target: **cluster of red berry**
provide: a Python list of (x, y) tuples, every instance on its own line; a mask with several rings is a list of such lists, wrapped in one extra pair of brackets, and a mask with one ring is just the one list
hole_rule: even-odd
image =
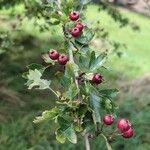
[[(73, 28), (71, 29), (69, 29), (70, 34), (74, 37), (78, 37), (81, 33), (85, 26), (80, 22), (77, 22)], [(69, 15), (70, 20), (73, 21), (77, 21), (79, 19), (80, 15), (80, 13), (76, 11), (72, 11)]]
[(63, 54), (60, 54), (57, 50), (51, 49), (53, 50), (50, 50), (48, 54), (49, 54), (49, 57), (53, 60), (57, 60), (60, 65), (66, 65), (66, 63), (67, 63), (69, 59), (67, 55)]
[[(118, 119), (117, 122), (117, 126), (118, 132), (121, 132), (121, 135), (125, 138), (131, 138), (133, 135), (133, 129), (131, 123), (130, 124), (129, 120), (122, 118), (123, 119)], [(103, 118), (103, 122), (105, 125), (109, 125), (113, 124), (114, 120), (114, 117), (112, 115), (106, 114)]]
[[(65, 54), (58, 54), (60, 53), (56, 50), (53, 49), (49, 51), (49, 57), (53, 60), (57, 60), (60, 65), (66, 65), (66, 63), (67, 63), (69, 59), (67, 55)], [(73, 28), (69, 30), (69, 31), (73, 37), (76, 37), (80, 35), (85, 26), (80, 22), (77, 22)], [(103, 79), (103, 77), (99, 74), (97, 73), (93, 75), (92, 80), (91, 78), (92, 83), (97, 84), (98, 84), (102, 83)], [(71, 21), (77, 21), (79, 19), (80, 15), (80, 13), (76, 11), (72, 11), (71, 13), (70, 11), (69, 17)]]
[[(76, 37), (80, 35), (85, 26), (80, 22), (78, 22), (74, 25), (76, 26), (71, 29), (70, 30), (71, 35), (74, 37)], [(99, 74), (97, 73), (93, 75), (92, 80), (93, 83), (98, 84), (102, 83), (103, 79), (103, 77)], [(79, 19), (80, 15), (80, 13), (76, 11), (72, 11), (69, 15), (70, 20), (75, 21), (77, 21)]]

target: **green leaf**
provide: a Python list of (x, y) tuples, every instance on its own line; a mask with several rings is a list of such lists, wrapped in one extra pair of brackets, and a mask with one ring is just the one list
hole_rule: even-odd
[(56, 25), (60, 24), (60, 20), (59, 20), (55, 18), (52, 18), (46, 22), (49, 23), (51, 25)]
[(77, 137), (75, 131), (73, 127), (73, 125), (72, 125), (66, 130), (65, 131), (65, 135), (69, 141), (75, 144), (77, 143)]
[(99, 93), (100, 95), (109, 99), (111, 99), (117, 95), (119, 91), (118, 89), (103, 89), (105, 90), (100, 90)]
[(28, 70), (26, 73), (25, 71), (22, 75), (22, 76), (24, 79), (28, 79), (27, 75), (29, 74)]
[(56, 140), (63, 144), (64, 142), (65, 144), (66, 138), (63, 133), (59, 128), (55, 133), (56, 135)]
[(92, 113), (94, 112), (88, 111), (87, 111), (83, 119), (83, 124), (82, 125), (85, 130), (85, 128), (88, 129), (86, 128), (91, 129), (93, 126), (93, 118)]
[(68, 62), (65, 67), (65, 74), (62, 78), (61, 76), (61, 82), (62, 84), (65, 88), (66, 90), (70, 89), (69, 90), (66, 94), (69, 96), (66, 96), (70, 99), (71, 99), (74, 97), (74, 93), (76, 95), (75, 93), (78, 91), (76, 90), (74, 85), (70, 85), (72, 84), (72, 82), (74, 75), (75, 77), (74, 72), (78, 72), (79, 68), (78, 67), (75, 63)]
[(87, 72), (88, 70), (88, 62), (89, 64), (88, 59), (86, 56), (81, 55), (79, 58), (79, 66), (81, 70), (82, 68), (82, 71)]
[(81, 124), (76, 122), (76, 123), (73, 124), (74, 126), (75, 131), (77, 132), (81, 132), (83, 129), (81, 125)]
[(65, 1), (67, 0), (63, 1), (61, 0), (62, 7), (62, 11), (67, 15), (68, 15), (74, 6), (74, 0), (69, 0)]
[(78, 60), (79, 62), (79, 66), (82, 71), (87, 72), (89, 71), (89, 64), (91, 55), (90, 51), (87, 51), (87, 52), (81, 55), (80, 55)]
[(73, 100), (75, 98), (79, 91), (76, 86), (76, 85), (72, 83), (69, 88), (67, 92), (66, 90), (66, 93), (64, 95), (65, 98), (71, 100)]
[[(34, 70), (36, 69), (42, 74), (45, 70), (47, 68), (39, 64), (33, 63), (29, 65), (26, 67), (30, 70)], [(23, 78), (28, 79), (27, 75), (29, 74), (29, 71), (25, 72), (22, 74), (22, 76)]]
[(48, 111), (49, 110), (44, 111), (41, 116), (36, 117), (33, 122), (36, 123), (37, 123), (47, 120), (51, 120), (55, 118), (55, 117), (59, 115), (60, 111), (57, 107), (56, 107), (52, 109)]
[(80, 53), (86, 53), (86, 52), (91, 50), (89, 46), (87, 45), (83, 45), (80, 43), (74, 42), (75, 46), (79, 49)]
[(91, 50), (89, 46), (87, 45), (85, 45), (81, 47), (80, 50), (82, 52), (86, 52)]
[(75, 39), (75, 42), (85, 45), (86, 45), (93, 39), (94, 35), (94, 33), (90, 30), (92, 29), (86, 28), (82, 34), (78, 37)]
[(94, 122), (96, 123), (97, 122), (101, 122), (100, 109), (100, 102), (101, 98), (98, 96), (97, 95), (95, 91), (92, 91), (90, 94), (90, 101), (92, 108), (94, 112)]
[(66, 64), (65, 75), (68, 77), (73, 77), (74, 76), (74, 72), (77, 72), (78, 70), (78, 66), (74, 63), (69, 62)]
[(91, 71), (95, 71), (96, 70), (100, 68), (98, 67), (101, 67), (105, 61), (106, 59), (107, 54), (106, 53), (102, 53), (96, 57), (95, 54), (94, 50), (91, 54), (90, 63), (89, 62), (89, 67)]
[(39, 70), (35, 69), (36, 70), (29, 70), (29, 73), (27, 75), (28, 82), (27, 80), (26, 84), (28, 87), (28, 89), (33, 89), (31, 88), (36, 87), (36, 89), (48, 89), (50, 85), (51, 81), (46, 80), (42, 79), (41, 80), (42, 74)]
[(58, 129), (61, 134), (61, 137), (63, 137), (63, 139), (66, 138), (71, 142), (75, 144), (76, 142), (77, 144), (77, 136), (74, 129), (73, 124), (66, 120), (60, 117), (58, 118), (58, 122), (60, 126), (60, 128)]
[(96, 56), (95, 55), (95, 51), (92, 51), (91, 54), (90, 58), (89, 67), (91, 68), (95, 62)]
[(103, 97), (102, 96), (101, 106), (103, 109), (110, 113), (113, 113), (115, 108), (114, 104), (110, 99)]
[(87, 105), (83, 104), (81, 104), (78, 108), (78, 114), (80, 117), (84, 115), (85, 115), (88, 110), (88, 109)]
[(66, 89), (68, 89), (71, 83), (71, 79), (67, 77), (65, 75), (61, 77), (60, 80), (62, 86)]

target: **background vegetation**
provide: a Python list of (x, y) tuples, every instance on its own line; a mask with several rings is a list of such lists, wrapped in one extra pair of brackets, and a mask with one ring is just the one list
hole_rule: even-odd
[[(34, 125), (32, 122), (35, 116), (39, 115), (42, 111), (47, 109), (54, 104), (54, 99), (48, 91), (43, 92), (37, 91), (28, 91), (24, 85), (25, 81), (20, 77), (25, 70), (26, 66), (33, 62), (38, 63), (43, 63), (39, 55), (46, 52), (53, 47), (58, 48), (61, 41), (61, 30), (52, 28), (51, 26), (50, 31), (40, 32), (39, 27), (35, 26), (34, 18), (30, 19), (24, 19), (21, 26), (18, 23), (19, 14), (23, 13), (23, 6), (19, 4), (7, 9), (1, 8), (0, 13), (0, 41), (1, 45), (0, 54), (0, 149), (5, 150), (60, 150), (58, 149), (64, 150), (83, 149), (83, 143), (79, 141), (78, 145), (75, 145), (67, 143), (62, 145), (55, 141), (54, 135), (51, 132), (53, 128), (53, 123)], [(132, 30), (130, 26), (124, 28), (120, 28), (120, 23), (115, 22), (107, 12), (102, 10), (98, 11), (100, 5), (90, 5), (87, 10), (86, 15), (92, 26), (96, 21), (101, 21), (93, 27), (98, 28), (104, 27), (109, 34), (109, 40), (117, 42), (123, 43), (127, 46), (119, 47), (117, 52), (122, 52), (121, 58), (114, 53), (111, 54), (108, 60), (108, 68), (110, 71), (105, 78), (111, 80), (111, 86), (116, 87), (116, 86), (120, 89), (120, 93), (115, 102), (120, 106), (117, 112), (122, 116), (129, 116), (134, 125), (135, 131), (135, 136), (127, 142), (123, 138), (119, 137), (113, 143), (113, 148), (116, 150), (124, 149), (135, 150), (148, 150), (150, 146), (149, 124), (150, 114), (149, 104), (150, 92), (150, 58), (150, 45), (149, 41), (150, 37), (150, 20), (148, 17), (121, 9), (122, 14), (127, 17), (133, 22), (139, 26), (140, 30), (136, 31)], [(103, 144), (103, 139), (100, 138), (95, 141), (92, 141), (92, 145), (93, 149), (98, 149), (103, 146), (106, 149)], [(103, 48), (103, 43), (99, 39), (99, 35), (97, 35), (93, 43), (93, 47), (99, 46)], [(41, 20), (39, 24), (43, 24)]]

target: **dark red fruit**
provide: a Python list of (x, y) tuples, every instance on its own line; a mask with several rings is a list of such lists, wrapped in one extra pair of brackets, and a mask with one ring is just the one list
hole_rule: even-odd
[(71, 33), (72, 36), (75, 37), (79, 36), (81, 32), (79, 28), (75, 27), (76, 28), (72, 28)]
[(61, 54), (58, 59), (58, 63), (61, 65), (65, 65), (69, 59), (67, 55), (63, 54)]
[(70, 12), (69, 16), (70, 20), (75, 21), (79, 19), (80, 13), (77, 11), (74, 11)]
[(103, 79), (103, 77), (99, 74), (94, 74), (93, 79), (92, 77), (92, 82), (96, 84), (98, 84), (102, 83)]
[(112, 119), (114, 119), (112, 115), (106, 114), (103, 118), (103, 120), (104, 124), (109, 125), (111, 125), (112, 124), (114, 120)]
[(54, 60), (58, 59), (59, 55), (58, 51), (56, 50), (50, 50), (48, 54), (49, 54), (49, 57), (53, 60)]
[(79, 29), (81, 32), (83, 30), (84, 26), (83, 24), (79, 22), (80, 23), (78, 23), (74, 26)]
[(121, 132), (125, 132), (131, 128), (131, 123), (126, 119), (119, 119), (117, 122), (117, 127)]
[(125, 132), (123, 132), (122, 136), (125, 138), (131, 138), (132, 137), (134, 133), (132, 128), (131, 127)]

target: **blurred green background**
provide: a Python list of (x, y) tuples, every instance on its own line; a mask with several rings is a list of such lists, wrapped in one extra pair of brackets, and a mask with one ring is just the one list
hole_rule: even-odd
[[(38, 91), (34, 90), (30, 91), (24, 85), (25, 81), (21, 76), (25, 70), (27, 65), (34, 63), (43, 63), (41, 56), (42, 53), (46, 53), (50, 48), (59, 48), (59, 44), (61, 43), (62, 35), (61, 30), (53, 28), (52, 26), (50, 32), (40, 32), (38, 27), (35, 26), (34, 19), (24, 19), (21, 25), (18, 25), (17, 30), (15, 26), (17, 21), (16, 17), (11, 16), (12, 12), (18, 14), (22, 13), (23, 5), (17, 5), (7, 9), (0, 9), (0, 40), (1, 44), (0, 55), (0, 150), (67, 150), (84, 149), (83, 143), (81, 139), (79, 139), (79, 143), (75, 145), (68, 143), (62, 145), (57, 142), (54, 135), (53, 130), (54, 125), (50, 122), (49, 124), (42, 124), (34, 125), (32, 122), (35, 116), (39, 115), (42, 111), (50, 108), (55, 103), (55, 99), (49, 91)], [(118, 136), (112, 144), (115, 150), (150, 150), (150, 128), (150, 105), (149, 101), (150, 97), (150, 18), (140, 14), (129, 11), (126, 9), (119, 8), (123, 15), (129, 18), (129, 19), (140, 27), (140, 31), (133, 31), (130, 26), (124, 28), (120, 28), (118, 23), (113, 20), (105, 11), (98, 11), (98, 6), (94, 5), (90, 5), (85, 13), (87, 18), (92, 25), (100, 20), (99, 27), (103, 26), (109, 33), (109, 39), (118, 42), (125, 43), (126, 48), (119, 49), (122, 53), (121, 59), (115, 53), (111, 53), (108, 59), (106, 66), (108, 67), (109, 73), (105, 74), (105, 78), (109, 85), (116, 87), (120, 90), (119, 96), (114, 100), (119, 107), (118, 112), (121, 117), (128, 117), (132, 120), (135, 130), (135, 135), (131, 140), (126, 140)], [(103, 139), (100, 137), (95, 140), (91, 141), (93, 150), (101, 149), (106, 150)], [(93, 42), (93, 47), (101, 47), (100, 40), (96, 37)], [(9, 37), (2, 33), (5, 31), (10, 31)]]

